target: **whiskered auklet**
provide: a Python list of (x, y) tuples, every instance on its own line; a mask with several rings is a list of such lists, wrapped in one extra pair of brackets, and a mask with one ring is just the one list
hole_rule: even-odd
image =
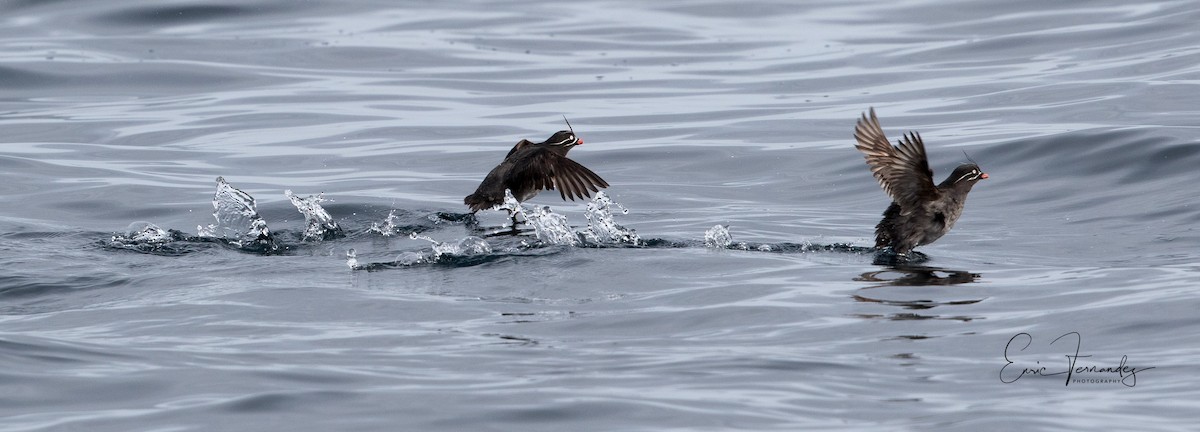
[(897, 254), (906, 255), (918, 246), (930, 244), (949, 232), (962, 213), (967, 195), (977, 181), (989, 178), (974, 162), (961, 164), (942, 182), (935, 186), (933, 182), (933, 173), (929, 167), (923, 142), (918, 132), (910, 132), (893, 147), (882, 130), (873, 108), (857, 122), (855, 132), (856, 148), (863, 153), (874, 176), (893, 201), (876, 227), (876, 248), (889, 248)]
[(563, 199), (590, 198), (592, 193), (609, 186), (606, 181), (589, 169), (567, 157), (567, 153), (575, 146), (583, 144), (583, 140), (576, 135), (568, 122), (569, 130), (558, 131), (540, 144), (523, 139), (512, 148), (501, 163), (490, 171), (474, 193), (464, 198), (464, 204), (470, 207), (472, 213), (491, 208), (503, 203), (506, 189), (510, 190), (517, 200), (523, 202), (532, 198), (541, 190), (557, 189)]

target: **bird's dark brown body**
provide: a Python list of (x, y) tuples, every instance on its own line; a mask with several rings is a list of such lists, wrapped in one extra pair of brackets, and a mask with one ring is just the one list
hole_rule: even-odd
[(557, 189), (564, 200), (591, 197), (591, 192), (598, 192), (600, 188), (609, 187), (608, 183), (592, 171), (567, 157), (570, 148), (584, 143), (571, 131), (558, 131), (543, 143), (534, 143), (523, 139), (515, 145), (500, 164), (490, 171), (474, 193), (464, 198), (464, 203), (474, 212), (494, 207), (503, 203), (506, 189), (510, 191), (517, 200), (522, 202), (532, 198), (541, 190)]
[(918, 246), (930, 244), (949, 232), (962, 213), (967, 196), (975, 183), (988, 177), (975, 163), (969, 163), (958, 166), (945, 181), (935, 186), (932, 178), (933, 174), (929, 167), (923, 142), (919, 134), (911, 132), (894, 146), (886, 139), (873, 108), (857, 122), (855, 133), (856, 148), (864, 154), (871, 171), (893, 201), (884, 213), (883, 218), (876, 227), (876, 248), (889, 248), (897, 254), (907, 254)]

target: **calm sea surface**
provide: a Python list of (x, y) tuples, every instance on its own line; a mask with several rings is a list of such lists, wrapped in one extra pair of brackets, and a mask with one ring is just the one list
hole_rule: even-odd
[[(1194, 430), (1200, 415), (1200, 187), (1200, 26), (1195, 2), (793, 1), (602, 2), (160, 1), (0, 1), (0, 431), (278, 431), (1117, 430)], [(531, 229), (497, 235), (507, 218), (496, 211), (467, 222), (462, 199), (520, 138), (540, 141), (564, 127), (564, 114), (586, 143), (570, 155), (608, 180), (613, 222), (641, 239), (552, 245)], [(969, 153), (991, 176), (974, 188), (962, 220), (917, 263), (885, 265), (863, 250), (888, 200), (853, 147), (854, 121), (873, 106), (890, 138), (920, 130), (938, 182)], [(200, 236), (212, 224), (218, 176), (253, 197), (278, 249), (266, 250)], [(284, 194), (325, 195), (323, 205), (342, 231), (305, 240), (306, 221)], [(598, 221), (583, 202), (563, 202), (551, 191), (526, 204), (531, 209), (548, 206), (581, 233)], [(113, 242), (148, 222), (174, 233), (166, 243)], [(705, 247), (706, 231), (727, 225), (730, 247)]]

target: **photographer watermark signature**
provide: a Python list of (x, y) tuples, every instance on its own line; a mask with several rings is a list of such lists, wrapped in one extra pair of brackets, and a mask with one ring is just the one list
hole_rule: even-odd
[(1039, 376), (1044, 377), (1065, 376), (1065, 386), (1075, 383), (1080, 384), (1101, 384), (1118, 383), (1128, 387), (1134, 387), (1137, 383), (1137, 374), (1155, 368), (1153, 367), (1136, 367), (1128, 365), (1128, 355), (1123, 355), (1117, 365), (1102, 365), (1079, 363), (1079, 359), (1086, 359), (1093, 356), (1080, 354), (1082, 339), (1078, 332), (1069, 332), (1054, 339), (1048, 346), (1057, 349), (1063, 349), (1066, 360), (1066, 368), (1055, 368), (1041, 365), (1040, 359), (1031, 366), (1019, 363), (1011, 358), (1030, 347), (1034, 340), (1032, 335), (1022, 332), (1013, 336), (1005, 346), (1004, 357), (1006, 363), (1000, 370), (1000, 380), (1005, 383), (1013, 383), (1027, 376)]

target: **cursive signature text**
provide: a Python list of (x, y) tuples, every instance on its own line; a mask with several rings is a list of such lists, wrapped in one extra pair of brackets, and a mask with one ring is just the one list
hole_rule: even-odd
[[(1016, 366), (1010, 355), (1028, 349), (1034, 340), (1029, 333), (1022, 332), (1015, 335), (1009, 340), (1004, 349), (1004, 357), (1006, 364), (1000, 369), (1000, 380), (1005, 383), (1013, 383), (1026, 376), (1039, 376), (1048, 377), (1065, 375), (1065, 386), (1069, 386), (1072, 382), (1081, 383), (1119, 383), (1127, 387), (1134, 387), (1137, 382), (1137, 373), (1153, 369), (1155, 367), (1145, 367), (1139, 368), (1127, 365), (1128, 355), (1123, 356), (1116, 366), (1081, 365), (1078, 360), (1093, 357), (1089, 355), (1080, 355), (1082, 339), (1078, 332), (1065, 333), (1049, 343), (1050, 347), (1062, 347), (1067, 351), (1064, 355), (1066, 359), (1066, 369), (1052, 369), (1036, 361), (1033, 367)], [(1013, 345), (1020, 345), (1023, 341), (1023, 345), (1018, 349)]]

